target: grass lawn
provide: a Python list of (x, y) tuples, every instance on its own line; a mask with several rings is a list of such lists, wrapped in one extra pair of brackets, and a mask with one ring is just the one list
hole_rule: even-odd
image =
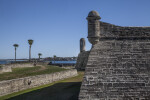
[(49, 84), (34, 88), (25, 90), (11, 94), (1, 97), (0, 96), (0, 100), (8, 99), (9, 100), (77, 100), (78, 98), (79, 93), (81, 84), (83, 78), (84, 72), (78, 72), (78, 76), (77, 76), (63, 80), (59, 81)]
[(42, 66), (30, 67), (26, 68), (28, 67), (24, 68), (14, 68), (13, 67), (12, 72), (8, 72), (1, 74), (0, 75), (0, 81), (4, 80), (8, 80), (12, 79), (25, 77), (30, 76), (32, 76), (44, 74), (48, 74), (61, 71), (65, 70), (67, 70), (56, 66), (45, 65), (47, 66)]

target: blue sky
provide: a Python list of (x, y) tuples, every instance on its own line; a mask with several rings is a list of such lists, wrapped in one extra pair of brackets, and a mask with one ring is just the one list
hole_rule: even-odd
[(89, 50), (91, 46), (87, 39), (87, 22), (86, 18), (90, 10), (95, 10), (99, 13), (101, 17), (101, 21), (123, 26), (150, 26), (150, 0), (0, 0), (0, 59), (14, 58), (14, 49), (13, 44), (17, 43), (19, 46), (17, 49), (17, 58), (28, 58), (29, 52), (29, 46), (27, 40), (31, 39), (35, 40), (32, 46), (32, 57), (36, 58), (39, 52), (43, 54), (42, 58), (43, 57), (50, 57), (56, 55), (62, 57), (77, 56), (79, 52), (79, 42), (80, 38), (86, 38), (86, 49)]

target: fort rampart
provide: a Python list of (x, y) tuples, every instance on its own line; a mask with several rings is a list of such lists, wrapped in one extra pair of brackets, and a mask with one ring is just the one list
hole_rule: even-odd
[(36, 87), (42, 85), (47, 84), (60, 80), (67, 78), (72, 77), (77, 75), (77, 70), (73, 69), (69, 70), (68, 70), (54, 73), (50, 74), (39, 75), (27, 77), (15, 79), (10, 80), (0, 81), (0, 96), (1, 96), (13, 93), (14, 92), (16, 92), (30, 88)]
[(103, 22), (98, 22), (100, 18), (99, 14), (95, 11), (91, 11), (88, 16), (87, 18), (88, 22), (88, 37), (89, 41), (92, 45), (87, 62), (85, 70), (85, 74), (83, 80), (80, 91), (79, 100), (150, 100), (150, 27), (126, 27), (118, 26), (111, 24)]

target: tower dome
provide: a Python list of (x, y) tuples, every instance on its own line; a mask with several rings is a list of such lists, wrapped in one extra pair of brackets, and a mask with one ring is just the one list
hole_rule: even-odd
[(94, 11), (91, 11), (89, 12), (88, 17), (96, 17), (100, 16), (99, 13), (93, 10)]

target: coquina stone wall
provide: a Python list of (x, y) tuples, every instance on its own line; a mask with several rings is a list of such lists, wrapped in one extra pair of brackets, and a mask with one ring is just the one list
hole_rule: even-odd
[(34, 64), (32, 63), (20, 63), (16, 64), (7, 64), (2, 66), (5, 67), (17, 68), (30, 67), (34, 67)]
[(150, 37), (150, 27), (126, 27), (118, 26), (104, 22), (101, 22), (100, 20), (100, 28), (99, 26), (100, 30), (100, 38), (99, 38), (100, 40), (105, 39), (110, 39), (108, 40), (113, 39), (128, 39), (126, 40), (132, 39), (130, 40), (136, 39), (140, 39), (138, 40), (145, 39), (149, 39)]
[(4, 73), (5, 72), (12, 72), (12, 71), (11, 67), (7, 66), (4, 67), (3, 65), (1, 68), (0, 66), (0, 74)]
[[(87, 65), (85, 70), (85, 74), (83, 80), (80, 91), (79, 100), (150, 100), (150, 27), (126, 27), (116, 26), (108, 23), (100, 22), (100, 26), (98, 30), (100, 30), (100, 33), (99, 37), (89, 37), (87, 38), (92, 38), (91, 43), (96, 44), (94, 45), (93, 45), (89, 55)], [(91, 18), (89, 23), (93, 21), (93, 23), (89, 25), (89, 29), (91, 33), (97, 32), (97, 30), (91, 30), (98, 28), (99, 24), (95, 23), (94, 24), (95, 17), (99, 16), (96, 11), (92, 11), (89, 15), (90, 19)], [(99, 38), (99, 41), (93, 42), (95, 38)], [(95, 28), (92, 27), (97, 27)]]
[(51, 83), (55, 81), (61, 80), (67, 78), (72, 77), (77, 75), (77, 70), (74, 69), (68, 70), (54, 73), (50, 74), (39, 75), (22, 78), (9, 80), (4, 81), (0, 81), (0, 96), (1, 96), (13, 93), (13, 92), (17, 92), (22, 90), (35, 87), (46, 84)]
[(84, 52), (80, 52), (78, 56), (77, 61), (75, 68), (78, 70), (85, 70), (86, 65), (88, 60), (89, 52), (91, 51), (82, 51)]
[(10, 64), (0, 65), (3, 67), (0, 67), (0, 74), (6, 72), (12, 72), (12, 68), (19, 68), (30, 67), (34, 67), (34, 64), (30, 63), (21, 63), (17, 64)]

